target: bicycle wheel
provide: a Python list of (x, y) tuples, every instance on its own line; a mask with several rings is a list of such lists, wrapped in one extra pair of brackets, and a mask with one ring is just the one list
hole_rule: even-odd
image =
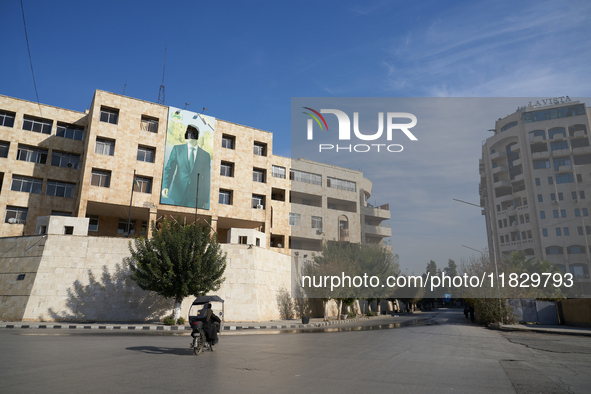
[(193, 346), (194, 353), (195, 355), (199, 355), (202, 351), (205, 343), (205, 341), (203, 333), (202, 332), (200, 336), (195, 338), (194, 341), (194, 348)]

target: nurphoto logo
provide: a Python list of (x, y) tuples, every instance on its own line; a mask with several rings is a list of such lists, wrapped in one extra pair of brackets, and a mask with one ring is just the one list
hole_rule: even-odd
[[(353, 112), (353, 132), (356, 138), (363, 141), (376, 141), (380, 139), (384, 133), (384, 122), (386, 125), (386, 141), (391, 142), (395, 131), (401, 131), (412, 141), (417, 141), (416, 136), (409, 130), (418, 124), (416, 116), (410, 113), (402, 112), (387, 112), (384, 117), (384, 112), (378, 112), (378, 126), (377, 131), (370, 133), (364, 133), (360, 130), (359, 123), (359, 112)], [(329, 131), (328, 125), (325, 118), (322, 114), (331, 114), (336, 116), (338, 123), (338, 141), (351, 141), (351, 122), (349, 116), (343, 111), (335, 109), (320, 109), (320, 112), (309, 107), (302, 107), (311, 112), (302, 112), (310, 117), (307, 121), (307, 140), (314, 140), (314, 124), (316, 123), (321, 131)], [(328, 151), (333, 151), (338, 152), (342, 151), (363, 153), (373, 151), (378, 152), (385, 151), (395, 153), (403, 151), (403, 146), (399, 144), (373, 143), (369, 144), (333, 144), (321, 143), (319, 146), (319, 152)], [(397, 122), (401, 119), (411, 120), (410, 122), (402, 123)]]

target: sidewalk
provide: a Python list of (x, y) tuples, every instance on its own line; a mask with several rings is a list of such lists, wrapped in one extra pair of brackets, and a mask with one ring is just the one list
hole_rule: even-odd
[[(65, 322), (10, 322), (0, 321), (0, 329), (61, 329), (84, 330), (107, 330), (130, 331), (191, 331), (189, 324), (183, 325), (167, 326), (158, 322), (99, 322), (87, 323)], [(371, 320), (375, 320), (376, 324), (385, 323), (392, 323), (402, 320), (397, 318), (406, 315), (400, 314), (395, 317), (388, 315), (383, 315), (371, 317), (364, 317), (342, 320), (330, 320), (325, 322), (322, 318), (318, 318), (310, 319), (310, 324), (302, 324), (300, 320), (278, 320), (258, 322), (224, 322), (223, 331), (264, 330), (299, 329), (324, 327), (329, 326), (347, 324)]]
[(579, 327), (560, 325), (544, 325), (522, 324), (508, 325), (510, 324), (501, 324), (501, 325), (494, 327), (489, 326), (489, 328), (497, 330), (506, 331), (531, 332), (550, 334), (570, 335), (587, 336), (591, 336), (591, 328)]

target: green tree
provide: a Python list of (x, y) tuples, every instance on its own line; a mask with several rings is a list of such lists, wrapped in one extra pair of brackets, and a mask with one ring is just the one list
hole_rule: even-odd
[(457, 265), (454, 260), (450, 259), (449, 258), (448, 265), (444, 270), (445, 274), (453, 278), (453, 277), (457, 276)]
[(302, 285), (306, 286), (305, 291), (310, 298), (322, 298), (325, 302), (325, 318), (327, 314), (327, 304), (330, 299), (336, 299), (340, 313), (343, 299), (352, 298), (375, 298), (379, 300), (387, 297), (394, 289), (380, 286), (374, 288), (364, 282), (362, 286), (349, 286), (343, 283), (331, 289), (331, 283), (325, 283), (321, 286), (307, 286), (311, 282), (305, 278), (337, 277), (341, 278), (345, 275), (351, 278), (356, 276), (369, 278), (373, 276), (379, 278), (379, 283), (384, 284), (388, 276), (399, 274), (398, 256), (393, 254), (389, 249), (377, 244), (355, 244), (329, 241), (323, 244), (322, 253), (314, 256), (313, 260), (305, 263), (302, 270)]
[(129, 245), (131, 256), (125, 259), (131, 270), (131, 278), (144, 290), (153, 291), (166, 298), (174, 298), (174, 318), (179, 319), (182, 300), (191, 295), (197, 297), (219, 289), (224, 280), (223, 274), (226, 268), (226, 257), (209, 228), (203, 225), (181, 225), (180, 221), (164, 220), (160, 231), (153, 225), (152, 239), (136, 238), (133, 245)]

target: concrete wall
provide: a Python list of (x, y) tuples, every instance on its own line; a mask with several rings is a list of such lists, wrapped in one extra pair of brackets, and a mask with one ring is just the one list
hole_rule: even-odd
[(585, 298), (587, 299), (571, 299), (559, 301), (562, 311), (562, 315), (564, 319), (564, 324), (574, 326), (591, 327), (591, 299)]
[[(174, 302), (142, 290), (128, 278), (128, 270), (122, 259), (129, 255), (128, 239), (49, 234), (41, 236), (0, 238), (0, 320), (52, 321), (57, 320), (84, 321), (132, 321), (157, 319), (170, 313)], [(289, 289), (291, 266), (290, 256), (257, 247), (248, 248), (248, 245), (222, 245), (222, 250), (227, 253), (226, 280), (217, 294), (225, 299), (225, 321), (249, 321), (275, 319), (279, 317), (276, 302), (277, 290), (282, 287)], [(183, 303), (181, 315), (186, 317), (193, 298), (189, 297)], [(26, 273), (24, 280), (17, 280), (18, 274)]]

